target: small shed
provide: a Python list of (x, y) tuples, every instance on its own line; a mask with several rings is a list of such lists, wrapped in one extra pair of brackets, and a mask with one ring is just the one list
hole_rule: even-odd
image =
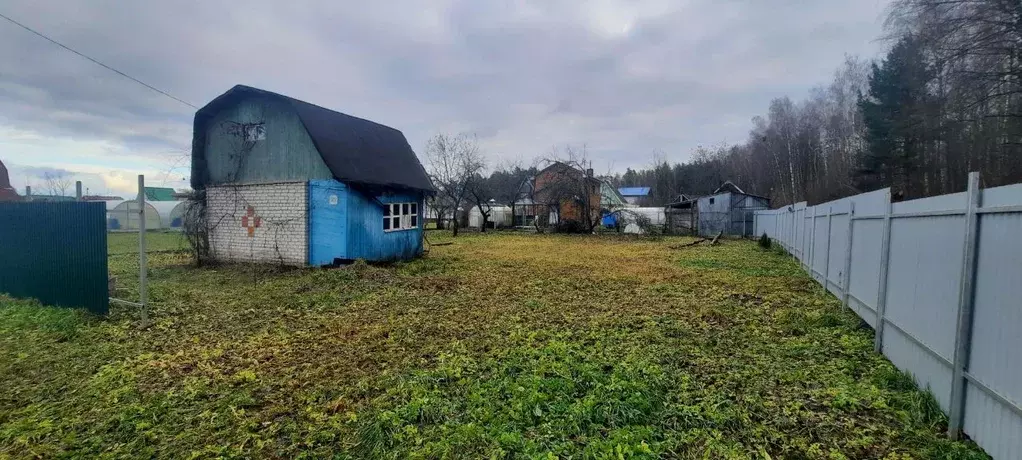
[(769, 209), (770, 202), (768, 198), (746, 192), (730, 181), (726, 181), (711, 194), (703, 197), (692, 198), (682, 195), (683, 200), (667, 205), (665, 211), (668, 216), (668, 230), (675, 234), (696, 234), (704, 236), (711, 236), (721, 233), (726, 235), (753, 236), (753, 211)]

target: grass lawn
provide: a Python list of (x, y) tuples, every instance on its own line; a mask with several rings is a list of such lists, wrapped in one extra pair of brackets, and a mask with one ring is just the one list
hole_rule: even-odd
[[(107, 319), (0, 298), (0, 457), (315, 457), (604, 458), (987, 459), (972, 443), (953, 443), (943, 437), (946, 421), (935, 402), (872, 350), (872, 332), (813, 283), (792, 259), (741, 240), (714, 247), (668, 248), (686, 240), (638, 241), (621, 237), (469, 233), (411, 263), (326, 270), (236, 266), (192, 269), (180, 235), (150, 234), (152, 328), (139, 330), (135, 309), (114, 305)], [(128, 299), (137, 289), (136, 235), (111, 235), (110, 268)], [(430, 241), (452, 240), (431, 231)]]

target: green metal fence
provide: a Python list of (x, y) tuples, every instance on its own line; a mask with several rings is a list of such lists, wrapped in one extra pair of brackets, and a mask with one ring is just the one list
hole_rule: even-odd
[(16, 297), (35, 298), (45, 304), (68, 307), (84, 307), (95, 313), (105, 314), (108, 310), (107, 236), (105, 226), (105, 204), (101, 202), (56, 202), (20, 203), (0, 203), (0, 292)]

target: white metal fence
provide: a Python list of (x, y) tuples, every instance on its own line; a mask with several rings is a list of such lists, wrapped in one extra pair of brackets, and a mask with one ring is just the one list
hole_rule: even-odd
[(980, 190), (978, 173), (971, 173), (968, 191), (891, 204), (889, 188), (812, 206), (803, 203), (755, 213), (755, 235), (766, 234), (800, 260), (810, 274), (876, 330), (874, 346), (896, 365), (913, 375), (920, 387), (929, 388), (949, 418), (949, 435), (956, 439), (963, 430), (995, 459), (1022, 459), (1022, 248), (1022, 184)]

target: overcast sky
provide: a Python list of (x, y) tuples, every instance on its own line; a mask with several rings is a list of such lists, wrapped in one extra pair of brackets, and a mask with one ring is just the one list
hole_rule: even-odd
[[(764, 113), (770, 98), (787, 95), (800, 100), (814, 86), (828, 83), (846, 54), (874, 58), (884, 46), (878, 40), (887, 0), (677, 0), (669, 1), (557, 0), (453, 0), (357, 2), (190, 1), (6, 0), (0, 4), (1, 13), (199, 107), (239, 82), (269, 90), (401, 129), (420, 156), (429, 136), (438, 132), (475, 132), (492, 165), (506, 159), (530, 160), (567, 144), (586, 144), (599, 172), (647, 166), (658, 149), (671, 161), (686, 161), (696, 146), (744, 141), (752, 117)], [(10, 168), (12, 182), (21, 192), (27, 183), (43, 189), (46, 171), (71, 171), (94, 193), (131, 194), (138, 173), (145, 173), (150, 184), (186, 188), (193, 110), (109, 71), (0, 19), (0, 157)]]

